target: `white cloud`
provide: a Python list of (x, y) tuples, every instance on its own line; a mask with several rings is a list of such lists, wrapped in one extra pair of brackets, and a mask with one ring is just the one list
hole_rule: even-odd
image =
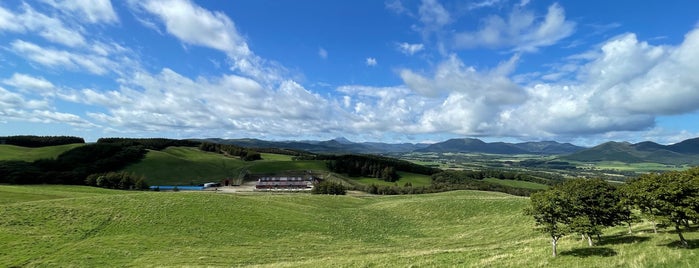
[(86, 44), (84, 36), (80, 33), (80, 29), (75, 29), (67, 27), (61, 20), (43, 14), (35, 10), (29, 5), (25, 3), (21, 8), (22, 12), (17, 14), (0, 7), (0, 30), (5, 30), (15, 32), (35, 32), (47, 40), (56, 43), (71, 47), (81, 46)]
[(376, 59), (371, 57), (367, 58), (366, 58), (365, 62), (367, 66), (376, 66), (378, 63)]
[(66, 51), (49, 48), (45, 48), (35, 44), (21, 40), (16, 40), (11, 43), (11, 50), (18, 55), (45, 66), (55, 68), (82, 69), (94, 74), (100, 75), (105, 74), (111, 70), (116, 70), (118, 65), (108, 58), (100, 56), (94, 55), (79, 54)]
[(137, 1), (138, 5), (146, 11), (155, 15), (162, 20), (166, 27), (166, 31), (186, 43), (191, 44), (204, 46), (226, 52), (236, 58), (249, 56), (251, 53), (245, 40), (238, 32), (233, 21), (222, 12), (212, 12), (194, 4), (188, 0), (176, 0), (172, 1), (158, 0), (150, 0), (148, 1)]
[(119, 21), (117, 14), (114, 10), (110, 0), (41, 0), (44, 2), (63, 12), (68, 11), (74, 13), (75, 17), (81, 20), (91, 23), (114, 23)]
[(404, 54), (409, 55), (413, 55), (423, 50), (425, 45), (420, 43), (416, 44), (411, 44), (404, 42), (397, 45), (399, 51)]
[(319, 47), (318, 54), (321, 59), (327, 59), (328, 55), (328, 53), (325, 49), (321, 47), (320, 49)]
[(33, 77), (29, 75), (17, 73), (14, 73), (12, 77), (2, 81), (3, 84), (9, 85), (24, 91), (35, 92), (42, 94), (52, 94), (52, 90), (56, 87), (52, 83), (41, 77)]
[(451, 16), (449, 12), (436, 0), (423, 0), (419, 8), (420, 21), (428, 28), (439, 28), (450, 23), (451, 21)]
[(482, 28), (474, 32), (461, 32), (454, 35), (454, 45), (458, 48), (472, 48), (477, 47), (500, 48), (510, 48), (516, 51), (536, 51), (539, 47), (550, 46), (571, 35), (575, 29), (575, 23), (566, 20), (564, 9), (558, 4), (552, 4), (548, 9), (546, 16), (542, 19), (538, 19), (532, 12), (518, 8), (513, 9), (513, 10), (506, 19), (496, 15), (493, 15), (483, 20)]

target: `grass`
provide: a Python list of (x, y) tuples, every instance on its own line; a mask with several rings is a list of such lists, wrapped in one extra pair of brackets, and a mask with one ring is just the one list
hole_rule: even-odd
[[(67, 196), (43, 200), (20, 200), (0, 206), (0, 267), (31, 266), (93, 267), (98, 266), (174, 266), (347, 267), (539, 267), (690, 267), (699, 262), (699, 249), (682, 249), (674, 246), (677, 236), (666, 231), (656, 235), (648, 233), (648, 226), (638, 226), (634, 235), (626, 235), (623, 227), (609, 230), (603, 238), (606, 243), (590, 248), (576, 236), (565, 237), (559, 241), (559, 258), (551, 258), (549, 238), (532, 230), (532, 220), (521, 213), (529, 199), (498, 193), (471, 191), (459, 191), (435, 194), (379, 197), (321, 196), (302, 194), (256, 194), (238, 195), (209, 192), (131, 192), (115, 191), (110, 195), (99, 189), (89, 190), (80, 186), (75, 197)], [(36, 186), (0, 187), (5, 192), (23, 193), (36, 191)], [(685, 235), (695, 246), (699, 241), (699, 234), (692, 232)], [(40, 192), (52, 194), (51, 188), (38, 187)], [(65, 195), (66, 189), (57, 188), (55, 196)]]
[(611, 170), (630, 171), (639, 172), (662, 171), (673, 171), (684, 170), (690, 167), (685, 165), (680, 166), (674, 165), (669, 165), (657, 163), (627, 163), (615, 161), (599, 161), (601, 162), (584, 163), (580, 162), (576, 162), (578, 166), (591, 167), (601, 170)]
[(14, 160), (31, 162), (40, 159), (51, 159), (55, 158), (62, 153), (71, 149), (85, 145), (83, 144), (69, 144), (67, 145), (51, 146), (35, 148), (23, 147), (11, 145), (0, 145), (0, 161), (7, 160)]
[(482, 180), (485, 181), (494, 183), (502, 185), (514, 187), (518, 188), (533, 189), (535, 190), (540, 189), (547, 189), (549, 186), (543, 184), (525, 181), (515, 180), (510, 180), (494, 178), (486, 178)]
[(151, 150), (141, 162), (128, 166), (125, 171), (145, 176), (148, 183), (152, 185), (180, 185), (201, 184), (207, 182), (218, 182), (225, 178), (239, 178), (247, 172), (256, 173), (274, 173), (292, 170), (314, 170), (327, 171), (324, 161), (293, 161), (291, 156), (274, 154), (262, 154), (262, 160), (247, 162), (237, 158), (227, 157), (218, 153), (205, 152), (193, 147), (170, 147), (160, 151)]
[(362, 184), (369, 185), (373, 184), (376, 185), (381, 185), (390, 186), (394, 185), (403, 186), (409, 182), (413, 187), (428, 186), (431, 184), (431, 178), (429, 175), (425, 175), (406, 172), (397, 172), (401, 178), (395, 182), (389, 182), (374, 178), (366, 177), (350, 178)]

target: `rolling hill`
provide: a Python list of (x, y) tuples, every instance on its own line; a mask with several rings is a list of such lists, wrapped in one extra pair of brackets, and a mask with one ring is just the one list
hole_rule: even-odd
[(7, 160), (12, 160), (25, 161), (29, 162), (40, 159), (51, 159), (55, 158), (62, 153), (74, 148), (86, 145), (77, 143), (73, 144), (40, 147), (34, 148), (28, 147), (24, 147), (12, 145), (6, 145), (4, 144), (0, 145), (0, 161)]
[[(698, 249), (679, 249), (668, 244), (676, 239), (676, 234), (662, 230), (657, 234), (648, 231), (649, 225), (634, 225), (634, 234), (626, 234), (626, 227), (609, 229), (603, 235), (603, 244), (590, 248), (577, 236), (566, 236), (559, 241), (559, 258), (550, 258), (550, 238), (533, 230), (533, 220), (521, 213), (529, 199), (499, 193), (472, 191), (458, 191), (436, 194), (370, 197), (345, 196), (245, 194), (225, 194), (210, 192), (142, 192), (109, 190), (74, 186), (0, 186), (0, 196), (13, 196), (0, 206), (0, 266), (5, 267), (123, 267), (127, 266), (172, 267), (223, 267), (240, 266), (263, 267), (573, 267), (688, 267), (699, 262)], [(699, 232), (688, 232), (687, 238), (696, 242)]]

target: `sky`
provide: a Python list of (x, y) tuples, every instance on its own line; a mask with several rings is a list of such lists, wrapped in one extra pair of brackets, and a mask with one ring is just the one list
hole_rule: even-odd
[(394, 143), (437, 142), (452, 138), (478, 138), (488, 141), (531, 141), (552, 140), (590, 146), (609, 140), (636, 142), (648, 140), (668, 144), (699, 136), (699, 12), (699, 1), (619, 1), (477, 0), (472, 1), (422, 0), (284, 1), (124, 0), (4, 0), (0, 2), (0, 135), (71, 135), (93, 141), (101, 137), (232, 138), (254, 138), (270, 140), (329, 140), (340, 136), (356, 142), (371, 141)]

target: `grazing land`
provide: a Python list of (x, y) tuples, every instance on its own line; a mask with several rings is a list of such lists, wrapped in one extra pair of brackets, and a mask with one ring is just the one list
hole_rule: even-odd
[(693, 245), (690, 249), (676, 247), (677, 235), (663, 230), (658, 234), (651, 234), (648, 223), (636, 226), (633, 234), (627, 234), (624, 227), (610, 229), (604, 234), (600, 245), (590, 248), (577, 236), (567, 236), (559, 241), (559, 258), (550, 257), (550, 238), (533, 230), (533, 220), (521, 212), (530, 199), (498, 193), (473, 191), (457, 191), (435, 194), (392, 196), (329, 196), (302, 194), (226, 194), (211, 192), (146, 192), (120, 191), (74, 186), (0, 186), (0, 263), (2, 267), (25, 266), (65, 266), (84, 267), (107, 266), (249, 266), (272, 267), (309, 266), (319, 267), (415, 266), (518, 267), (690, 267), (699, 262), (699, 232), (690, 232), (685, 235)]
[(51, 159), (55, 158), (62, 153), (71, 149), (79, 147), (86, 144), (72, 144), (52, 146), (41, 147), (35, 148), (1, 144), (0, 147), (0, 161), (7, 160), (25, 161), (29, 162), (40, 159)]
[(543, 184), (525, 181), (513, 180), (502, 179), (494, 178), (485, 178), (484, 181), (490, 182), (503, 185), (508, 186), (519, 188), (532, 189), (546, 189), (550, 186)]

